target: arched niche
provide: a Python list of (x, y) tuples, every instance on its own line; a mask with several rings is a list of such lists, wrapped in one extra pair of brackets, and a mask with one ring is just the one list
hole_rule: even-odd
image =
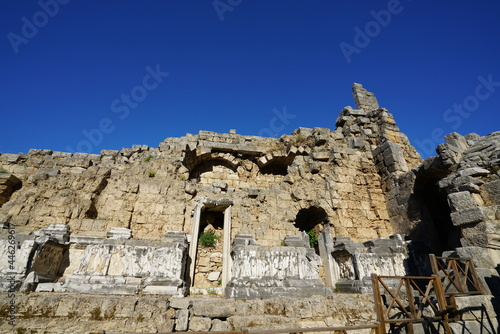
[[(296, 216), (294, 226), (300, 231), (309, 234), (310, 242), (313, 237), (317, 239), (321, 233), (328, 224), (328, 216), (325, 210), (318, 206), (310, 206), (312, 207), (304, 208), (299, 210)], [(316, 253), (319, 254), (319, 248), (317, 242), (314, 248)]]
[(297, 214), (294, 225), (301, 231), (306, 232), (313, 231), (319, 234), (323, 229), (324, 225), (328, 223), (328, 216), (326, 212), (323, 208), (316, 206), (311, 206), (311, 207), (300, 209)]
[(191, 169), (189, 176), (189, 180), (194, 180), (198, 183), (202, 184), (211, 185), (211, 181), (216, 180), (224, 180), (228, 178), (228, 176), (232, 174), (237, 175), (236, 167), (228, 161), (218, 158), (206, 160), (200, 162)]

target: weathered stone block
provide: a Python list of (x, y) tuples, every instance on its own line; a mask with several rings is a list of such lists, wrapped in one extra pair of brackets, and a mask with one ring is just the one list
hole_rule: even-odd
[(454, 334), (455, 333), (473, 334), (478, 333), (495, 333), (498, 327), (498, 323), (495, 318), (491, 319), (490, 317), (489, 321), (483, 320), (479, 320), (485, 318), (477, 318), (479, 319), (474, 319), (470, 321), (464, 321), (462, 320), (450, 323), (450, 326)]
[(215, 181), (212, 183), (213, 187), (214, 187), (218, 188), (222, 190), (227, 190), (228, 186), (229, 185), (225, 182), (221, 181)]
[(490, 172), (490, 171), (483, 168), (477, 167), (472, 167), (474, 168), (469, 168), (462, 170), (461, 170), (457, 173), (459, 177), (460, 176), (485, 176), (491, 173)]
[(112, 227), (110, 231), (107, 232), (106, 237), (112, 239), (129, 239), (132, 237), (131, 232), (131, 230), (127, 228), (116, 227)]
[(190, 320), (189, 323), (189, 330), (198, 332), (211, 330), (210, 329), (212, 324), (212, 320), (209, 318), (193, 316)]
[(486, 219), (485, 210), (483, 207), (471, 207), (473, 208), (466, 209), (459, 212), (455, 212), (451, 213), (451, 217), (452, 221), (455, 226), (460, 226), (464, 225), (477, 223), (482, 221)]
[(171, 298), (169, 301), (169, 306), (176, 309), (187, 309), (191, 306), (192, 300), (187, 298)]
[(266, 315), (262, 316), (252, 315), (247, 316), (239, 316), (229, 317), (228, 321), (233, 329), (240, 329), (241, 327), (256, 328), (276, 329), (281, 328), (293, 328), (297, 326), (297, 319), (292, 319), (282, 316)]
[(218, 306), (214, 307), (214, 302), (210, 300), (204, 300), (198, 301), (194, 303), (192, 309), (193, 315), (202, 317), (217, 318), (227, 318), (235, 315), (236, 310), (235, 307), (235, 301), (233, 300), (222, 299), (217, 301), (217, 305)]
[(496, 181), (489, 182), (483, 185), (483, 189), (487, 200), (490, 204), (500, 204), (500, 180), (496, 180)]
[(221, 274), (222, 273), (218, 271), (216, 272), (211, 272), (209, 273), (207, 278), (208, 280), (213, 282), (214, 281), (218, 281)]
[(490, 300), (494, 297), (490, 295), (474, 295), (470, 296), (456, 296), (455, 298), (457, 309), (461, 315), (461, 320), (468, 321), (480, 319), (486, 317), (490, 318), (494, 318), (496, 314), (492, 304)]
[(452, 212), (462, 211), (466, 209), (472, 208), (477, 206), (477, 203), (472, 196), (469, 191), (461, 191), (463, 192), (458, 192), (449, 194), (447, 198), (448, 198), (448, 203)]
[(187, 331), (188, 327), (189, 319), (189, 310), (185, 309), (180, 309), (176, 311), (175, 330), (178, 331)]
[(494, 260), (491, 256), (488, 251), (481, 247), (460, 247), (456, 249), (456, 251), (458, 256), (464, 258), (471, 258), (475, 264), (476, 268), (495, 268), (496, 264)]
[(230, 327), (228, 322), (218, 319), (213, 319), (212, 322), (211, 331), (229, 331)]

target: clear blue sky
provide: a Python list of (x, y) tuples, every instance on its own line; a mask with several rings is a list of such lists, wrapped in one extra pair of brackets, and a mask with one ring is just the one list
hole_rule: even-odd
[(381, 106), (393, 113), (400, 128), (424, 156), (433, 155), (432, 147), (443, 141), (443, 135), (450, 132), (487, 134), (500, 129), (500, 1), (362, 0), (358, 1), (336, 0), (298, 1), (238, 0), (196, 1), (192, 0), (144, 1), (50, 0), (32, 1), (2, 1), (0, 13), (0, 79), (1, 108), (0, 153), (26, 152), (31, 148), (99, 153), (101, 149), (119, 149), (137, 144), (145, 144), (156, 147), (165, 137), (176, 137), (204, 130), (227, 132), (234, 128), (239, 134), (275, 136), (291, 133), (295, 128), (320, 126), (334, 129), (337, 116), (344, 106), (352, 105), (351, 84), (357, 81), (376, 94)]

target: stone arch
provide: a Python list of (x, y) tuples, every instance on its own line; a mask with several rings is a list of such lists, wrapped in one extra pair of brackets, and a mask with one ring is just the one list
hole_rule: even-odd
[(187, 169), (191, 171), (199, 165), (204, 162), (212, 160), (216, 160), (221, 161), (232, 167), (231, 168), (235, 171), (239, 164), (238, 160), (230, 153), (214, 152), (207, 152), (202, 154), (197, 155), (195, 154), (191, 155), (189, 159), (187, 159), (184, 163)]
[(299, 229), (299, 231), (304, 232), (314, 231), (318, 236), (320, 232), (321, 233), (324, 227), (328, 225), (328, 216), (326, 211), (322, 207), (318, 206), (312, 206), (300, 209), (297, 214), (295, 220), (295, 227)]
[(9, 201), (13, 193), (22, 188), (22, 181), (12, 174), (4, 173), (0, 172), (0, 208), (4, 204)]
[(275, 152), (272, 153), (258, 159), (256, 164), (259, 166), (259, 170), (260, 174), (265, 174), (280, 175), (285, 176), (288, 172), (288, 168), (292, 163), (294, 158), (294, 154), (286, 154)]
[(328, 225), (328, 216), (326, 211), (322, 207), (313, 205), (309, 207), (300, 209), (297, 213), (294, 225), (299, 231), (308, 235), (311, 246), (314, 248), (315, 253), (319, 255), (320, 251), (318, 240), (319, 236)]
[(238, 172), (231, 164), (224, 160), (220, 159), (213, 159), (211, 160), (206, 160), (199, 163), (191, 170), (189, 175), (189, 179), (194, 179), (199, 181), (202, 174), (209, 172), (213, 172), (217, 170), (217, 169), (228, 170), (234, 173)]
[[(189, 179), (194, 180), (200, 182), (203, 174), (211, 172), (215, 174), (219, 173), (222, 175), (228, 175), (232, 174), (237, 175), (237, 168), (239, 164), (235, 158), (231, 154), (227, 153), (209, 153), (199, 156), (188, 166), (189, 171)], [(224, 179), (222, 176), (220, 179)], [(214, 178), (218, 178), (216, 176)]]

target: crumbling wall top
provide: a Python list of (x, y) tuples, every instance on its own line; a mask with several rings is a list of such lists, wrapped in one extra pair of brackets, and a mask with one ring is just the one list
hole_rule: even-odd
[(353, 95), (357, 108), (357, 109), (361, 109), (366, 111), (370, 111), (379, 108), (379, 105), (374, 93), (367, 91), (361, 84), (357, 83), (353, 83), (352, 89), (353, 91)]

